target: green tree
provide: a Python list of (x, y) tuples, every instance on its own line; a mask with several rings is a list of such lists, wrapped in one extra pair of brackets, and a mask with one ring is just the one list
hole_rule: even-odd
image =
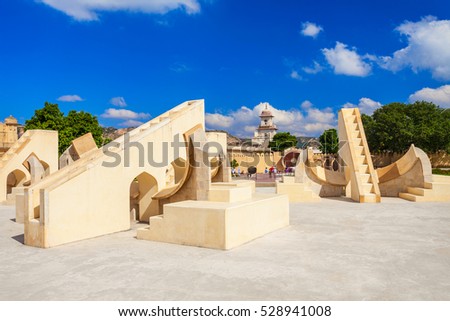
[(44, 107), (41, 109), (35, 110), (35, 112), (31, 119), (27, 120), (25, 123), (25, 130), (39, 129), (50, 130), (55, 130), (60, 131), (64, 126), (64, 114), (60, 110), (57, 104), (52, 104), (45, 101)]
[(419, 101), (410, 105), (407, 111), (407, 116), (413, 121), (413, 143), (427, 152), (434, 152), (447, 149), (450, 147), (450, 122), (444, 112), (445, 110), (432, 103), (423, 101)]
[(46, 102), (43, 108), (36, 110), (31, 119), (26, 121), (25, 126), (25, 130), (39, 129), (50, 130), (54, 130), (58, 131), (59, 137), (59, 153), (62, 154), (71, 144), (73, 140), (89, 132), (91, 132), (98, 147), (105, 143), (102, 137), (102, 129), (98, 122), (97, 118), (89, 113), (81, 111), (70, 111), (66, 117), (64, 115), (60, 110), (57, 104), (53, 104)]
[(239, 163), (235, 160), (237, 159), (232, 159), (234, 160), (230, 161), (230, 165), (233, 169), (239, 166)]
[(388, 151), (393, 152), (405, 152), (413, 144), (427, 152), (435, 152), (439, 150), (450, 150), (450, 114), (447, 110), (440, 108), (432, 103), (422, 101), (411, 104), (397, 103), (392, 103), (384, 106), (376, 110), (372, 116), (363, 115), (362, 118), (368, 143), (371, 151), (376, 152)]
[(90, 132), (93, 136), (95, 142), (98, 147), (102, 146), (104, 142), (103, 139), (103, 131), (101, 127), (98, 122), (97, 117), (89, 113), (82, 111), (70, 111), (65, 118), (65, 127), (63, 131), (66, 132), (66, 137), (70, 138), (70, 141), (65, 142), (65, 146), (61, 146), (64, 150), (68, 148), (71, 144), (72, 140), (85, 134)]
[(297, 138), (294, 136), (289, 133), (291, 132), (281, 132), (274, 135), (274, 136), (272, 141), (270, 142), (269, 147), (276, 151), (284, 151), (284, 150), (289, 148), (294, 147), (297, 145)]
[(320, 145), (320, 149), (323, 153), (332, 154), (336, 154), (338, 153), (339, 145), (339, 141), (338, 134), (336, 129), (332, 128), (332, 129), (325, 130), (319, 138)]

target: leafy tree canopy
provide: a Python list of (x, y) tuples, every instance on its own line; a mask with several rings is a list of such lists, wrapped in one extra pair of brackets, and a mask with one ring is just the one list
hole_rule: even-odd
[(233, 169), (239, 166), (239, 163), (235, 160), (237, 159), (232, 159), (234, 160), (230, 161), (230, 165)]
[(324, 131), (323, 134), (319, 137), (320, 147), (319, 147), (322, 152), (323, 153), (332, 154), (336, 154), (338, 153), (339, 145), (339, 140), (337, 130), (333, 128), (334, 129), (329, 129)]
[(294, 136), (289, 133), (291, 132), (281, 132), (274, 135), (274, 136), (272, 141), (270, 142), (269, 147), (276, 151), (284, 151), (284, 150), (289, 148), (294, 147), (297, 145), (297, 138)]
[(87, 133), (91, 132), (98, 147), (105, 143), (102, 136), (102, 129), (98, 122), (97, 117), (89, 113), (81, 111), (70, 111), (66, 117), (63, 112), (61, 112), (57, 104), (53, 104), (46, 102), (43, 108), (36, 110), (32, 118), (26, 121), (25, 126), (25, 130), (39, 129), (52, 130), (58, 131), (59, 135), (59, 153), (62, 154), (71, 144), (73, 140)]
[(450, 151), (450, 112), (437, 106), (431, 102), (420, 101), (412, 104), (395, 103), (388, 104), (376, 110), (372, 116), (363, 115), (362, 118), (368, 143), (371, 151), (376, 152), (388, 151), (395, 152), (405, 152), (413, 144), (427, 152), (435, 152), (441, 150), (445, 150)]

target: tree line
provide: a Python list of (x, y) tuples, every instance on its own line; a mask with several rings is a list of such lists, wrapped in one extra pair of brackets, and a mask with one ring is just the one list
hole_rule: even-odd
[[(450, 153), (450, 109), (441, 108), (433, 103), (422, 101), (408, 104), (395, 102), (385, 105), (374, 111), (373, 115), (362, 114), (362, 120), (369, 147), (372, 153), (389, 152), (405, 153), (412, 144), (429, 153), (433, 153), (443, 151)], [(339, 145), (338, 136), (336, 129), (328, 129), (320, 136), (319, 140), (321, 144), (321, 151), (325, 153), (337, 153)]]

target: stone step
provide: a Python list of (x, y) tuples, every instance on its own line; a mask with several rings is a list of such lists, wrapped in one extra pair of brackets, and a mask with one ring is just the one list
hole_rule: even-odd
[[(351, 135), (351, 139), (356, 140), (354, 139), (359, 139), (361, 138), (361, 134), (359, 130), (356, 130), (352, 132)], [(362, 146), (362, 144), (358, 144), (357, 146)]]
[(362, 173), (364, 174), (360, 174), (361, 182), (364, 183), (372, 183), (371, 179), (371, 175), (368, 173)]
[(360, 164), (359, 167), (359, 172), (362, 174), (369, 173), (369, 168), (368, 164)]
[(443, 201), (449, 199), (450, 199), (450, 183), (442, 182), (424, 182), (424, 187), (433, 191), (433, 196), (442, 199)]
[(253, 192), (251, 186), (244, 186), (240, 187), (232, 186), (222, 186), (213, 184), (208, 192), (208, 200), (215, 202), (223, 202), (230, 203), (243, 201), (252, 199), (252, 194)]
[(420, 196), (431, 196), (434, 194), (432, 189), (421, 188), (417, 187), (407, 187), (407, 193)]
[(280, 195), (260, 194), (256, 193), (251, 200), (237, 203), (229, 203), (202, 201), (183, 201), (164, 205), (164, 223), (161, 228), (139, 229), (137, 233), (137, 239), (155, 241), (203, 247), (226, 250), (231, 249), (279, 229), (289, 225), (289, 201), (287, 195)]
[(163, 215), (156, 215), (158, 216), (154, 216), (150, 217), (149, 222), (149, 228), (161, 228), (162, 224), (164, 223), (164, 219)]
[(399, 193), (399, 197), (406, 200), (416, 202), (422, 202), (426, 201), (426, 198), (423, 196), (416, 195), (408, 193)]
[(355, 146), (354, 150), (355, 150), (357, 156), (363, 155), (364, 153), (364, 147), (360, 145), (356, 146)]
[(357, 164), (360, 165), (367, 164), (366, 156), (364, 155), (360, 155), (356, 157), (357, 161)]
[(357, 130), (358, 128), (358, 124), (356, 123), (348, 123), (347, 125), (350, 132), (353, 134), (357, 131), (359, 130)]
[(433, 175), (433, 184), (434, 182), (445, 183), (450, 183), (450, 176), (442, 175)]
[(373, 193), (373, 184), (371, 183), (362, 183), (363, 191), (361, 194), (368, 194)]
[(366, 203), (375, 203), (379, 201), (379, 199), (375, 193), (368, 193), (363, 195), (364, 201)]

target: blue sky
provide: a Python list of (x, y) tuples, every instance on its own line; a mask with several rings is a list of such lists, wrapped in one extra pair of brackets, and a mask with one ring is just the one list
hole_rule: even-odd
[(258, 121), (257, 117), (265, 102), (269, 103), (276, 117), (275, 121), (281, 130), (301, 135), (319, 135), (323, 130), (336, 125), (337, 112), (341, 107), (358, 106), (368, 114), (381, 105), (396, 101), (431, 100), (446, 108), (450, 107), (450, 2), (431, 0), (370, 1), (242, 0), (39, 0), (1, 0), (0, 8), (0, 119), (13, 113), (22, 123), (47, 101), (58, 103), (63, 111), (84, 110), (97, 115), (102, 125), (121, 127), (139, 124), (186, 100), (204, 98), (206, 102), (208, 128), (228, 130), (236, 135), (250, 137)]

